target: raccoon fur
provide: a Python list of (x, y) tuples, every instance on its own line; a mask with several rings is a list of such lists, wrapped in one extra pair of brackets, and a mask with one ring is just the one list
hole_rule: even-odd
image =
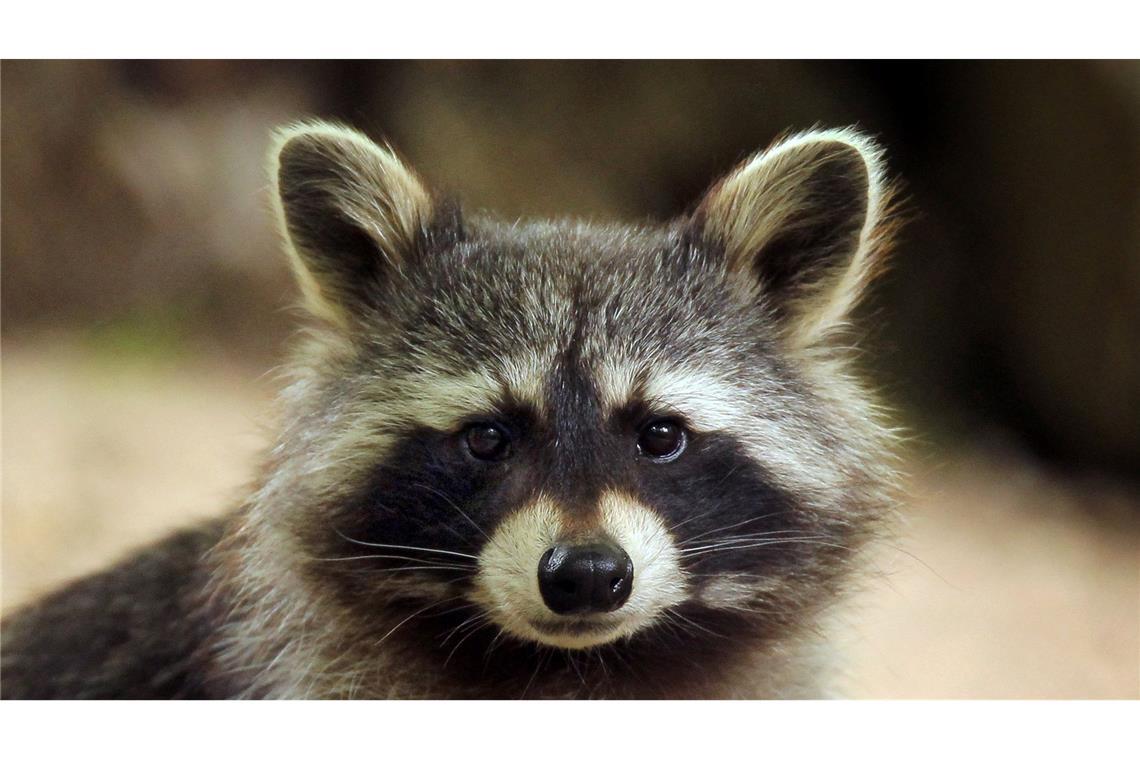
[(685, 217), (660, 226), (471, 218), (429, 189), (392, 151), (343, 126), (306, 122), (280, 131), (272, 156), (275, 207), (309, 317), (281, 397), (284, 420), (253, 491), (232, 515), (174, 536), (15, 613), (3, 624), (0, 684), (4, 697), (729, 698), (821, 696), (830, 693), (828, 614), (862, 568), (861, 555), (894, 507), (890, 432), (852, 366), (847, 317), (881, 261), (891, 226), (881, 150), (854, 129), (816, 130), (788, 136), (731, 171)]

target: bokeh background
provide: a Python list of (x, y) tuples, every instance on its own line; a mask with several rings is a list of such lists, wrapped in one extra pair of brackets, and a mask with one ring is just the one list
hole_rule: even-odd
[(907, 429), (909, 492), (898, 534), (874, 558), (877, 572), (857, 596), (847, 638), (849, 694), (876, 697), (1140, 697), (1140, 64), (1133, 62), (76, 62), (5, 61), (0, 67), (2, 418), (2, 603), (5, 611), (156, 536), (236, 504), (272, 423), (273, 369), (295, 324), (292, 288), (268, 210), (264, 159), (272, 128), (302, 117), (340, 118), (394, 145), (436, 186), (457, 193), (469, 207), (503, 214), (662, 220), (686, 210), (718, 175), (789, 128), (858, 124), (886, 144), (893, 173), (904, 180), (909, 218), (889, 271), (861, 312), (864, 364)]

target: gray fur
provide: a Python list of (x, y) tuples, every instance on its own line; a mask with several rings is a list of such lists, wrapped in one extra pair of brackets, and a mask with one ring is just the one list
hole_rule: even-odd
[[(894, 479), (887, 428), (852, 368), (842, 321), (879, 262), (885, 242), (886, 198), (879, 152), (851, 131), (798, 135), (777, 146), (781, 164), (756, 158), (712, 190), (693, 216), (662, 227), (462, 219), (455, 207), (434, 197), (389, 152), (342, 128), (317, 124), (284, 131), (274, 163), (283, 227), (313, 320), (299, 344), (282, 401), (284, 424), (247, 503), (226, 520), (220, 542), (208, 532), (160, 545), (129, 563), (28, 609), (4, 624), (4, 696), (106, 696), (153, 695), (283, 697), (797, 697), (826, 693), (825, 614), (858, 574), (860, 551), (891, 509)], [(736, 545), (681, 560), (668, 608), (614, 644), (566, 651), (520, 638), (488, 600), (486, 567), (467, 566), (467, 555), (485, 562), (508, 518), (546, 502), (562, 514), (559, 531), (598, 533), (601, 496), (621, 492), (659, 517), (678, 548), (702, 549), (701, 535), (738, 536)], [(622, 459), (618, 420), (632, 402), (679, 412), (693, 424), (694, 458), (722, 452), (746, 465), (748, 490), (733, 466), (714, 484), (699, 471), (661, 487), (654, 478), (678, 476)], [(468, 488), (443, 464), (469, 415), (501, 414), (508, 406), (531, 418), (530, 458), (478, 477), (481, 488), (462, 504), (446, 490)], [(129, 629), (126, 639), (93, 638), (73, 659), (52, 658), (88, 625)], [(158, 647), (186, 685), (181, 692), (153, 673), (140, 682), (136, 672)], [(750, 548), (748, 531), (728, 532), (763, 517), (783, 521), (768, 545)], [(847, 163), (829, 177), (843, 192), (797, 193), (798, 184), (830, 170), (830, 154)], [(792, 276), (779, 260), (747, 264), (749, 254), (811, 262), (810, 271)], [(180, 589), (165, 596), (126, 584), (136, 574)], [(791, 245), (771, 243), (790, 218), (798, 225)], [(811, 225), (848, 230), (842, 238), (812, 232)], [(819, 251), (794, 247), (799, 241), (825, 240)], [(423, 487), (422, 512), (405, 492)], [(421, 550), (390, 548), (404, 544), (410, 534)], [(861, 155), (866, 171), (848, 170)]]

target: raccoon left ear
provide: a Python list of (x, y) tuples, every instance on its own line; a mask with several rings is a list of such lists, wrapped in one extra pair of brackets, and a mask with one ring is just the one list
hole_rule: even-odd
[(356, 130), (324, 122), (307, 122), (279, 130), (272, 152), (271, 166), (279, 217), (285, 232), (288, 251), (310, 312), (332, 323), (343, 324), (378, 297), (378, 288), (421, 247), (435, 222), (435, 208), (431, 196), (417, 176), (388, 149), (378, 145)]
[(868, 138), (851, 129), (811, 131), (788, 137), (742, 164), (708, 192), (690, 221), (690, 233), (695, 232), (711, 250), (722, 251), (729, 271), (747, 277), (750, 284), (759, 288), (759, 297), (780, 318), (793, 342), (810, 345), (844, 320), (873, 273), (885, 237), (882, 223), (889, 194), (885, 181), (881, 150)]

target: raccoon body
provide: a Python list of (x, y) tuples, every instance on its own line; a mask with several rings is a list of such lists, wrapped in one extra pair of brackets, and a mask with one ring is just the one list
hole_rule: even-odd
[(345, 128), (319, 123), (284, 129), (275, 147), (273, 167), (278, 215), (311, 320), (282, 396), (284, 425), (267, 457), (259, 486), (233, 516), (162, 544), (18, 613), (4, 624), (1, 684), (5, 696), (415, 697), (800, 697), (827, 693), (825, 616), (858, 571), (860, 550), (891, 510), (893, 477), (887, 432), (868, 393), (852, 375), (843, 326), (885, 248), (887, 195), (880, 153), (869, 140), (850, 130), (815, 131), (790, 137), (752, 158), (711, 189), (693, 213), (662, 227), (465, 218), (457, 205), (435, 196), (392, 152)]

